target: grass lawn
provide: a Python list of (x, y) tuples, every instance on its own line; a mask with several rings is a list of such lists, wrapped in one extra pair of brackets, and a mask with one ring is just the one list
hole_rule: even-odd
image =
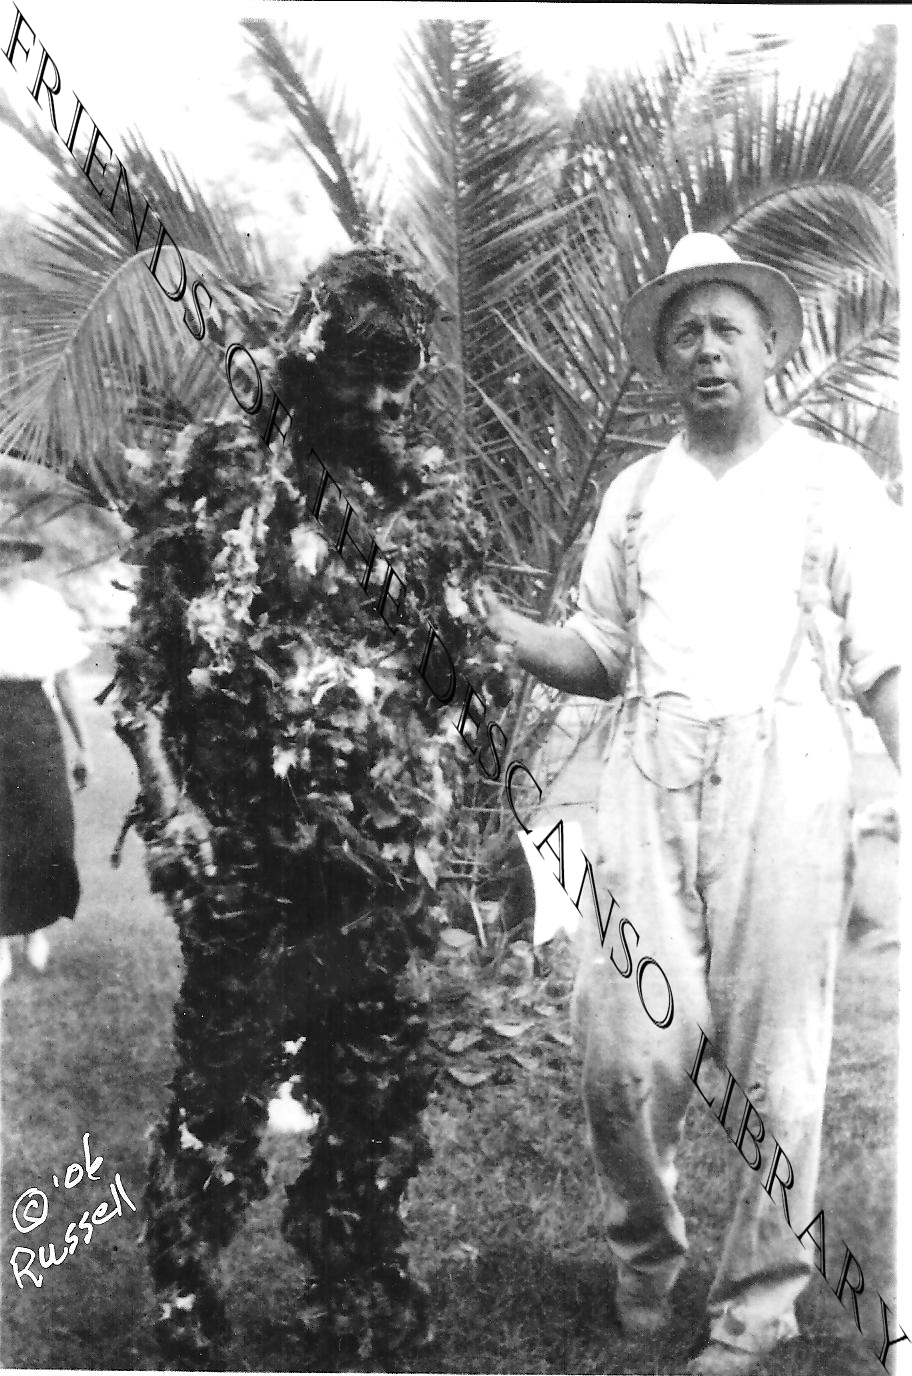
[[(77, 798), (78, 845), (84, 896), (77, 922), (52, 930), (53, 962), (41, 978), (19, 969), (3, 996), (2, 1362), (5, 1368), (150, 1369), (159, 1365), (151, 1337), (152, 1300), (139, 1236), (141, 1215), (128, 1209), (102, 1226), (37, 1287), (16, 1288), (8, 1260), (15, 1246), (62, 1245), (66, 1226), (106, 1199), (116, 1171), (133, 1203), (141, 1205), (149, 1127), (164, 1100), (170, 1069), (171, 1008), (179, 976), (179, 952), (171, 923), (147, 891), (138, 839), (128, 836), (120, 869), (112, 870), (107, 857), (134, 792), (132, 764), (110, 729), (106, 710), (87, 708), (97, 770), (89, 790)], [(567, 1044), (568, 955), (548, 947), (551, 974), (545, 983), (518, 979), (512, 990), (480, 988), (477, 1008), (464, 1005), (465, 1028), (498, 1001), (505, 1016), (529, 1016), (534, 1025), (516, 1057), (508, 1045), (492, 1079), (470, 1090), (445, 1074), (427, 1115), (435, 1153), (406, 1201), (416, 1268), (432, 1289), (435, 1335), (413, 1364), (414, 1371), (680, 1373), (691, 1351), (734, 1188), (743, 1185), (748, 1169), (695, 1095), (681, 1162), (681, 1201), (691, 1232), (690, 1263), (676, 1290), (674, 1326), (652, 1344), (626, 1345), (613, 1322), (607, 1259), (594, 1183), (582, 1139), (577, 1063)], [(841, 966), (820, 1190), (832, 1283), (836, 1283), (845, 1240), (865, 1270), (864, 1340), (823, 1280), (816, 1276), (800, 1304), (803, 1337), (763, 1365), (760, 1376), (858, 1376), (879, 1370), (870, 1349), (881, 1340), (875, 1289), (896, 1309), (893, 1251), (897, 995), (895, 950), (845, 947)], [(230, 1370), (305, 1370), (308, 1357), (295, 1333), (298, 1264), (277, 1235), (283, 1185), (296, 1175), (300, 1143), (293, 1137), (267, 1137), (274, 1178), (272, 1196), (255, 1207), (223, 1266), (235, 1332), (226, 1360)], [(11, 1227), (12, 1204), (32, 1186), (51, 1199), (47, 1221), (24, 1237)], [(878, 757), (863, 757), (858, 778), (861, 801), (892, 789), (888, 765)], [(100, 1179), (65, 1185), (66, 1165), (83, 1160), (83, 1135), (88, 1132)]]

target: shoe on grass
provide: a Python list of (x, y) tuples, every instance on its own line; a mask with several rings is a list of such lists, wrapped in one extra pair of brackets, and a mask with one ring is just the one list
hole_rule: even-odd
[(685, 1369), (687, 1376), (747, 1376), (757, 1368), (769, 1352), (748, 1351), (731, 1346), (719, 1340), (711, 1340), (701, 1353), (690, 1361)]
[(25, 947), (26, 958), (33, 969), (42, 973), (46, 968), (50, 957), (50, 945), (43, 931), (38, 930), (32, 933), (27, 937)]

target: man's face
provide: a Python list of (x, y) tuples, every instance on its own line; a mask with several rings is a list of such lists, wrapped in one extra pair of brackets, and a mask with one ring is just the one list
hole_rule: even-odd
[(664, 375), (689, 419), (699, 424), (734, 420), (766, 404), (764, 382), (773, 365), (775, 337), (753, 299), (734, 287), (721, 284), (704, 284), (684, 292), (672, 305), (663, 325)]

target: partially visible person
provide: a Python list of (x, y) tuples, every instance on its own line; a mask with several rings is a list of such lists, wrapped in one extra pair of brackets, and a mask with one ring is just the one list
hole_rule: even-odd
[(45, 969), (51, 951), (44, 931), (62, 917), (74, 918), (81, 893), (74, 855), (74, 822), (64, 748), (57, 719), (44, 685), (52, 680), (62, 715), (77, 744), (72, 776), (78, 788), (85, 788), (89, 773), (86, 739), (69, 672), (85, 657), (86, 647), (76, 615), (56, 590), (25, 576), (25, 565), (41, 556), (42, 543), (21, 535), (0, 534), (0, 985), (9, 978), (13, 968), (11, 937), (24, 936), (25, 957), (35, 970)]

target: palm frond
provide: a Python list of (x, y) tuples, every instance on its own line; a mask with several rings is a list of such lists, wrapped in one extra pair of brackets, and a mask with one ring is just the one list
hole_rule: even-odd
[[(349, 111), (338, 87), (326, 81), (324, 60), (317, 46), (293, 40), (286, 33), (281, 40), (271, 26), (264, 20), (244, 20), (241, 25), (247, 30), (257, 67), (290, 116), (290, 139), (293, 146), (305, 155), (318, 179), (339, 222), (354, 243), (369, 241), (384, 215), (381, 163), (372, 150), (359, 118)], [(249, 96), (242, 96), (241, 102), (253, 115), (261, 113)]]
[[(123, 490), (116, 441), (148, 433), (150, 422), (167, 430), (182, 421), (198, 418), (225, 399), (216, 355), (209, 340), (197, 344), (185, 317), (190, 291), (176, 304), (163, 291), (177, 292), (184, 263), (186, 288), (201, 278), (212, 304), (202, 295), (211, 339), (233, 321), (239, 337), (254, 345), (264, 322), (277, 316), (272, 264), (259, 238), (241, 229), (239, 208), (218, 197), (207, 198), (171, 156), (155, 156), (138, 134), (129, 134), (122, 145), (122, 179), (110, 182), (104, 202), (93, 192), (60, 143), (12, 115), (13, 127), (47, 158), (63, 200), (53, 212), (38, 216), (23, 233), (24, 247), (3, 274), (3, 314), (0, 323), (0, 374), (5, 386), (0, 411), (0, 447), (49, 468), (74, 474), (100, 500), (112, 500)], [(153, 280), (150, 268), (160, 225), (167, 231)]]
[[(183, 326), (180, 306), (169, 301), (153, 279), (144, 256), (134, 255), (106, 277), (72, 277), (56, 298), (57, 313), (27, 330), (8, 328), (0, 344), (0, 372), (7, 382), (6, 401), (0, 415), (0, 448), (66, 473), (77, 460), (90, 473), (97, 458), (109, 451), (115, 438), (126, 437), (125, 424), (148, 401), (173, 395), (179, 419), (202, 419), (217, 398), (222, 399), (219, 352), (197, 342)], [(187, 271), (212, 281), (216, 269), (203, 256), (184, 249)], [(225, 293), (226, 306), (236, 299), (244, 299)], [(175, 271), (173, 258), (163, 270)]]
[[(62, 142), (36, 121), (21, 118), (4, 93), (0, 91), (0, 121), (16, 131), (32, 148), (44, 157), (61, 199), (55, 219), (66, 217), (76, 207), (83, 225), (93, 225), (99, 253), (107, 253), (109, 262), (121, 263), (125, 248), (136, 251), (127, 205), (128, 192), (138, 228), (148, 203), (142, 243), (151, 251), (159, 223), (164, 222), (171, 237), (179, 246), (197, 250), (218, 267), (219, 274), (250, 293), (267, 287), (277, 280), (277, 268), (261, 235), (242, 227), (244, 204), (217, 192), (205, 193), (174, 157), (166, 152), (156, 154), (137, 130), (128, 131), (114, 155), (125, 175), (126, 185), (119, 183), (112, 168), (101, 183), (103, 194), (98, 195)], [(43, 221), (54, 223), (46, 214)]]
[(898, 295), (894, 289), (882, 283), (876, 273), (848, 282), (837, 297), (820, 299), (806, 325), (802, 347), (776, 380), (778, 409), (791, 418), (805, 417), (837, 436), (863, 433), (856, 417), (867, 410), (896, 416), (898, 409), (897, 383), (899, 355)]
[(551, 257), (556, 230), (567, 214), (554, 195), (560, 169), (562, 128), (543, 82), (524, 73), (515, 58), (496, 54), (491, 28), (486, 22), (423, 21), (404, 50), (403, 69), (409, 115), (409, 190), (396, 219), (397, 232), (444, 306), (437, 342), (443, 364), (438, 390), (440, 414), (449, 417), (446, 434), (458, 447), (479, 417), (470, 379), (493, 393), (510, 373), (519, 355), (491, 309), (509, 293), (528, 289)]

